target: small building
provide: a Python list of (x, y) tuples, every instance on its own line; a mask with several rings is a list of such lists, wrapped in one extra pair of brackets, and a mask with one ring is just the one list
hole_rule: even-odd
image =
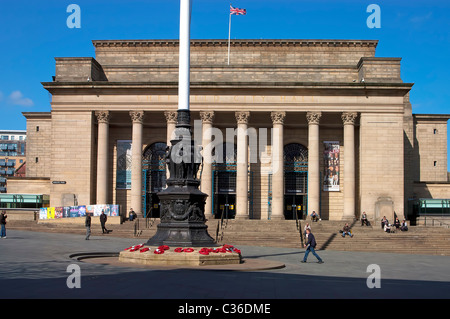
[(25, 163), (26, 157), (26, 130), (0, 130), (0, 193), (7, 193), (7, 181), (9, 177), (15, 176), (16, 169), (17, 169)]

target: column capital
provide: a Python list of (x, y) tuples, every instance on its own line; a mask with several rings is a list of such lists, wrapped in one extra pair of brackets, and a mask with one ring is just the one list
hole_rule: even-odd
[(215, 114), (215, 112), (213, 111), (203, 111), (199, 113), (203, 124), (212, 124), (214, 120)]
[(284, 111), (274, 111), (272, 112), (271, 113), (271, 117), (273, 124), (284, 124), (284, 121), (286, 116), (286, 112)]
[(129, 113), (133, 123), (143, 124), (144, 118), (144, 111), (130, 111)]
[(349, 125), (347, 124), (354, 125), (356, 120), (358, 113), (354, 112), (343, 112), (341, 116), (342, 120), (344, 125)]
[(96, 111), (95, 114), (97, 118), (98, 123), (104, 123), (108, 124), (110, 120), (111, 116), (110, 112), (108, 111)]
[(310, 124), (316, 124), (318, 125), (320, 121), (322, 114), (321, 112), (307, 112), (306, 117), (309, 125)]
[(237, 111), (239, 112), (235, 112), (235, 114), (236, 120), (238, 124), (248, 124), (248, 121), (250, 116), (250, 112), (248, 111)]
[(175, 111), (166, 111), (165, 110), (164, 115), (168, 124), (175, 124), (177, 123), (177, 119), (178, 113)]

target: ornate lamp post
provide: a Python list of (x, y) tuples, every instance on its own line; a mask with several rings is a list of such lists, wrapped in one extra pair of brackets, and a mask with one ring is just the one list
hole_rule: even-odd
[(180, 0), (180, 44), (179, 67), (179, 94), (178, 117), (174, 137), (171, 141), (171, 146), (167, 148), (166, 157), (166, 162), (170, 175), (167, 181), (167, 188), (158, 194), (161, 202), (161, 222), (157, 227), (157, 234), (148, 240), (147, 245), (152, 246), (164, 245), (186, 247), (208, 247), (217, 246), (207, 231), (206, 221), (204, 211), (207, 195), (199, 190), (200, 182), (196, 176), (202, 163), (201, 147), (194, 145), (191, 128), (189, 99), (190, 95), (190, 34), (191, 0)]

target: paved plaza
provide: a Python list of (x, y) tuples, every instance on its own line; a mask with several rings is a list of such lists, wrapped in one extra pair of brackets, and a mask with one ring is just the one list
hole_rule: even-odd
[[(124, 299), (239, 299), (294, 299), (379, 298), (396, 299), (427, 298), (438, 299), (450, 297), (450, 257), (438, 256), (326, 251), (317, 251), (326, 263), (319, 265), (311, 253), (306, 264), (300, 263), (305, 249), (293, 249), (245, 246), (240, 248), (245, 259), (255, 259), (281, 262), (285, 264), (284, 268), (271, 270), (249, 271), (230, 271), (175, 269), (148, 269), (136, 267), (124, 267), (80, 261), (70, 258), (71, 254), (99, 252), (118, 252), (130, 246), (145, 241), (145, 239), (131, 239), (102, 236), (92, 237), (88, 242), (81, 235), (44, 233), (8, 230), (7, 239), (0, 239), (0, 298), (50, 299), (92, 298), (105, 299), (117, 298)], [(66, 271), (70, 264), (80, 265), (81, 275), (81, 288), (67, 288), (67, 279), (72, 273)], [(381, 288), (368, 288), (367, 279), (372, 273), (366, 271), (370, 264), (379, 265), (381, 273)]]

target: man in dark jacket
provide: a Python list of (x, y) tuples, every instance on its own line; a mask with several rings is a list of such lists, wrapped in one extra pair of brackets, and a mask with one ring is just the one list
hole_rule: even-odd
[(89, 239), (91, 232), (91, 216), (87, 214), (86, 215), (85, 221), (86, 233), (86, 238), (84, 239), (88, 240), (89, 240)]
[(309, 253), (310, 252), (318, 259), (318, 263), (322, 265), (323, 261), (318, 255), (315, 251), (316, 243), (314, 235), (312, 234), (310, 229), (307, 229), (306, 231), (308, 240), (306, 244), (305, 245), (306, 250), (305, 253), (303, 260), (300, 262), (305, 263), (306, 263)]
[(5, 211), (2, 211), (0, 215), (0, 219), (1, 233), (1, 238), (6, 238), (6, 220), (7, 216)]
[(105, 224), (107, 220), (107, 217), (105, 213), (104, 214), (104, 210), (102, 210), (102, 214), (100, 216), (100, 220), (102, 229), (102, 233), (107, 233), (108, 235), (108, 230), (106, 229)]

